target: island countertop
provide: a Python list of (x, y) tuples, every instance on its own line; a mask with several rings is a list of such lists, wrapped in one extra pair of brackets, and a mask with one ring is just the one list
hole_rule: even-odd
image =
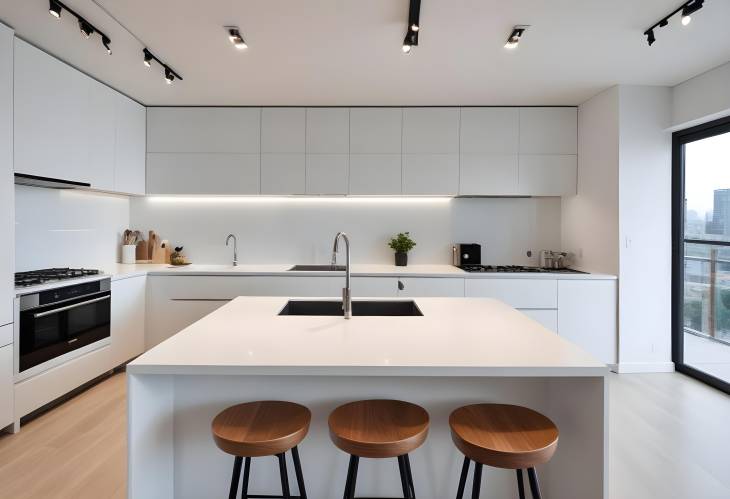
[(239, 297), (150, 350), (128, 365), (131, 374), (238, 374), (317, 375), (418, 376), (557, 376), (604, 376), (608, 369), (605, 365), (577, 346), (555, 334), (516, 310), (499, 301), (485, 298), (415, 298), (423, 316), (393, 317), (356, 316), (349, 320), (330, 316), (278, 316), (289, 299), (281, 297)]

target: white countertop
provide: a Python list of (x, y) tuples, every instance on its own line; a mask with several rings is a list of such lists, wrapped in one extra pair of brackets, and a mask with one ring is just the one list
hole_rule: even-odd
[[(104, 269), (106, 273), (111, 274), (116, 279), (145, 275), (203, 275), (214, 276), (247, 275), (277, 275), (318, 277), (325, 276), (342, 276), (345, 272), (335, 272), (287, 271), (295, 264), (265, 264), (230, 266), (226, 265), (202, 265), (198, 264), (176, 267), (166, 264), (117, 264)], [(560, 273), (469, 273), (451, 265), (442, 264), (397, 266), (384, 264), (353, 264), (351, 268), (351, 275), (358, 276), (385, 277), (389, 276), (402, 277), (440, 277), (485, 278), (534, 279), (589, 279), (610, 280), (617, 278), (612, 275), (588, 273), (584, 274)]]
[(501, 302), (483, 298), (416, 298), (416, 302), (424, 315), (420, 317), (354, 317), (350, 320), (328, 316), (277, 316), (289, 299), (280, 297), (239, 297), (150, 350), (128, 365), (128, 372), (136, 374), (247, 374), (405, 376), (604, 376), (608, 368), (583, 350)]

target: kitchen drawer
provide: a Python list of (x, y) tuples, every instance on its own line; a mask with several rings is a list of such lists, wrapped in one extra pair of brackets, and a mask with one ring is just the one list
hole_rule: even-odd
[(534, 320), (538, 322), (548, 329), (556, 333), (558, 329), (558, 310), (523, 309), (518, 310)]
[(516, 278), (508, 279), (474, 278), (465, 280), (465, 293), (467, 297), (485, 297), (492, 298), (502, 301), (511, 306), (520, 309), (557, 309), (557, 280), (551, 279), (524, 279)]
[[(398, 293), (397, 283), (398, 279), (395, 277), (352, 277), (352, 298), (357, 299), (365, 297), (396, 297)], [(341, 278), (341, 286), (344, 286), (344, 278)]]
[(398, 296), (403, 297), (464, 297), (464, 278), (433, 278), (423, 277), (407, 278), (403, 277), (398, 280), (402, 283), (403, 290), (399, 290)]
[(13, 324), (11, 324), (0, 326), (0, 347), (13, 343)]
[(0, 429), (14, 422), (14, 403), (13, 370), (13, 345), (8, 345), (0, 348)]
[(262, 275), (258, 276), (150, 276), (150, 294), (166, 299), (177, 299), (194, 300), (198, 299), (217, 300), (229, 300), (238, 296), (340, 296), (344, 281), (344, 277), (313, 277)]

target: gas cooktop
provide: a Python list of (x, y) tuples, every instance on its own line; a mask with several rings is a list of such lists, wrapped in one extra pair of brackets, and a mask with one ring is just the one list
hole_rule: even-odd
[(582, 274), (586, 272), (584, 272), (566, 268), (559, 269), (536, 267), (512, 265), (503, 266), (481, 265), (462, 265), (458, 267), (467, 272), (480, 273), (559, 273)]
[(22, 272), (15, 273), (15, 287), (26, 287), (45, 283), (96, 275), (100, 274), (100, 270), (92, 269), (54, 268), (46, 269)]

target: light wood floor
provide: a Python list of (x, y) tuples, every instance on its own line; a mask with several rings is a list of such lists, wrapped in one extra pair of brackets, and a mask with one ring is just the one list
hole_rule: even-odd
[[(611, 375), (610, 396), (611, 430), (610, 453), (610, 481), (611, 499), (730, 499), (730, 397), (682, 375), (672, 374)], [(126, 379), (124, 374), (118, 374), (24, 426), (19, 434), (0, 436), (0, 499), (57, 498), (84, 499), (123, 498), (126, 493)]]

